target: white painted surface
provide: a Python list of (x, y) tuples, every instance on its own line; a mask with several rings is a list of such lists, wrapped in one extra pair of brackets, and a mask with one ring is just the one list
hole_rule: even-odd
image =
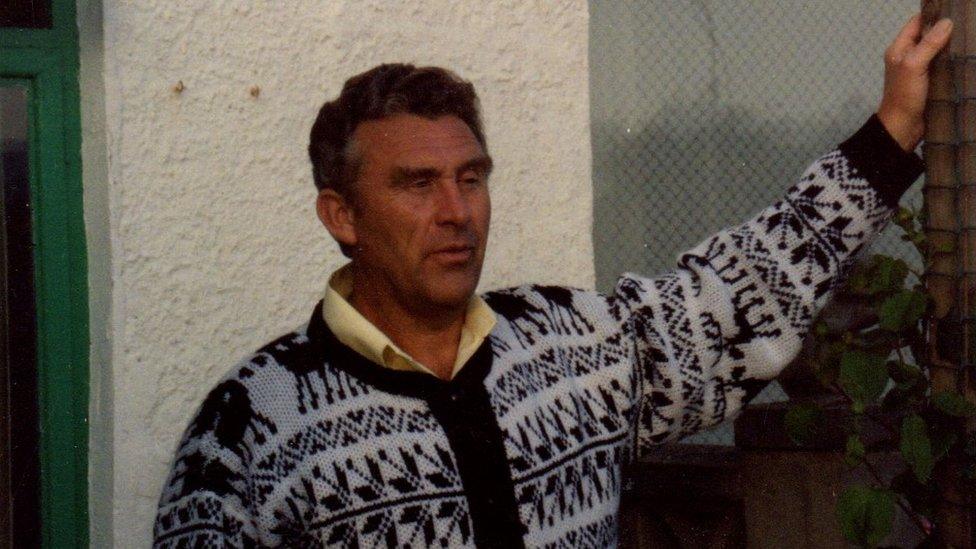
[[(110, 444), (114, 462), (93, 447), (93, 464), (113, 468), (112, 502), (92, 501), (93, 509), (111, 505), (114, 526), (93, 524), (93, 532), (108, 527), (117, 547), (146, 547), (158, 496), (180, 433), (214, 381), (238, 359), (279, 334), (305, 321), (331, 272), (343, 259), (313, 214), (314, 191), (305, 152), (308, 131), (320, 104), (336, 95), (345, 78), (381, 62), (400, 61), (447, 66), (472, 81), (481, 94), (489, 146), (498, 167), (493, 177), (494, 220), (482, 288), (532, 281), (589, 286), (593, 285), (587, 50), (587, 10), (585, 1), (410, 2), (360, 1), (257, 2), (216, 0), (143, 2), (103, 1), (105, 127), (107, 138), (107, 184), (86, 207), (86, 215), (109, 215), (108, 239), (90, 237), (91, 255), (111, 262), (93, 282), (93, 292), (110, 292), (110, 309), (93, 316), (93, 332), (110, 335), (109, 364), (92, 363), (94, 382), (115, 386), (109, 402), (115, 430), (97, 439)], [(248, 93), (253, 86), (261, 88), (257, 98)]]
[(104, 46), (102, 27), (101, 3), (96, 0), (78, 0), (77, 5), (77, 19), (79, 30), (79, 56), (80, 60), (79, 87), (81, 92), (83, 195), (89, 283), (90, 368), (89, 415), (89, 500), (90, 546), (95, 547), (110, 547), (112, 542), (112, 512), (114, 432), (112, 350), (112, 254), (106, 132), (105, 123)]

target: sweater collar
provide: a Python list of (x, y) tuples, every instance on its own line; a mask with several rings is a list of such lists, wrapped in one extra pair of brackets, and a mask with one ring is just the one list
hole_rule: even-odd
[(324, 320), (322, 300), (316, 306), (311, 316), (306, 333), (310, 343), (311, 359), (318, 367), (326, 363), (369, 385), (390, 393), (427, 399), (443, 397), (481, 385), (492, 367), (493, 357), (491, 338), (485, 337), (453, 379), (447, 380), (416, 370), (395, 370), (376, 364), (338, 339)]

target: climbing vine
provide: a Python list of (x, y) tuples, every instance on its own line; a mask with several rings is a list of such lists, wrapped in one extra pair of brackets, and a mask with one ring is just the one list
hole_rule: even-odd
[[(976, 480), (976, 437), (966, 434), (965, 419), (976, 415), (976, 405), (954, 392), (932, 392), (924, 356), (924, 319), (931, 305), (922, 280), (922, 273), (900, 259), (878, 253), (857, 264), (838, 296), (847, 302), (864, 304), (867, 315), (853, 315), (841, 327), (819, 320), (814, 324), (814, 373), (822, 385), (842, 398), (850, 410), (851, 420), (843, 426), (846, 432), (845, 463), (852, 468), (863, 467), (873, 481), (850, 485), (839, 495), (836, 511), (844, 537), (860, 546), (875, 547), (890, 533), (897, 507), (911, 519), (924, 538), (923, 547), (940, 546), (935, 510), (942, 493), (936, 471), (950, 454), (963, 460), (964, 481)], [(786, 430), (798, 445), (816, 436), (825, 413), (815, 403), (802, 402), (793, 406), (786, 415)], [(928, 269), (932, 250), (926, 240), (921, 213), (901, 207), (894, 220), (903, 239), (915, 247)], [(897, 452), (900, 470), (893, 478), (887, 478), (875, 461), (882, 452)], [(875, 424), (884, 435), (882, 439), (863, 437), (869, 423)]]

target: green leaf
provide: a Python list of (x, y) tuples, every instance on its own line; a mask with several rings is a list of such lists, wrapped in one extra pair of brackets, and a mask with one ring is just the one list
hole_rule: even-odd
[(854, 434), (848, 436), (846, 443), (844, 460), (847, 465), (853, 467), (861, 463), (865, 457), (866, 451), (865, 447), (859, 436)]
[(962, 395), (952, 392), (940, 392), (932, 395), (932, 404), (939, 410), (948, 415), (955, 417), (970, 417), (976, 415), (976, 406), (966, 400)]
[(855, 406), (859, 403), (861, 407), (873, 403), (880, 395), (888, 382), (888, 373), (886, 367), (886, 361), (884, 356), (857, 350), (847, 350), (841, 357), (839, 380), (846, 393), (855, 401)]
[(849, 276), (847, 284), (849, 289), (856, 295), (875, 295), (881, 293), (889, 293), (901, 290), (904, 286), (905, 280), (910, 270), (906, 262), (902, 260), (879, 254), (875, 254), (865, 261), (858, 263)]
[(860, 545), (873, 547), (878, 545), (890, 532), (895, 511), (895, 497), (891, 492), (860, 485), (854, 485), (845, 489), (838, 498), (837, 512), (843, 534), (847, 540)]
[(918, 480), (922, 483), (928, 482), (934, 465), (934, 460), (931, 443), (927, 433), (926, 425), (923, 419), (916, 414), (910, 414), (903, 420), (901, 432), (900, 449), (902, 456), (911, 467)]
[(884, 300), (879, 308), (879, 325), (884, 329), (895, 332), (916, 326), (925, 311), (927, 303), (927, 296), (923, 293), (910, 290), (903, 290)]
[(869, 289), (875, 292), (890, 291), (897, 291), (903, 288), (905, 279), (908, 275), (909, 269), (908, 265), (902, 260), (880, 255), (875, 257), (877, 258), (877, 264), (873, 279), (869, 285)]
[(898, 360), (891, 360), (886, 363), (888, 373), (892, 380), (900, 384), (913, 384), (924, 378), (921, 370), (915, 366)]
[(784, 423), (787, 434), (794, 443), (798, 445), (802, 445), (807, 444), (815, 440), (823, 419), (823, 412), (818, 406), (808, 403), (801, 403), (791, 407), (787, 412), (784, 418)]

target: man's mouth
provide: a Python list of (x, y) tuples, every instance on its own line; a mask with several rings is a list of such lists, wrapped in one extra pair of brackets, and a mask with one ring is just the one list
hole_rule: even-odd
[(433, 251), (430, 255), (440, 260), (449, 263), (458, 263), (465, 262), (472, 258), (475, 250), (474, 246), (466, 245), (453, 245), (439, 248)]

